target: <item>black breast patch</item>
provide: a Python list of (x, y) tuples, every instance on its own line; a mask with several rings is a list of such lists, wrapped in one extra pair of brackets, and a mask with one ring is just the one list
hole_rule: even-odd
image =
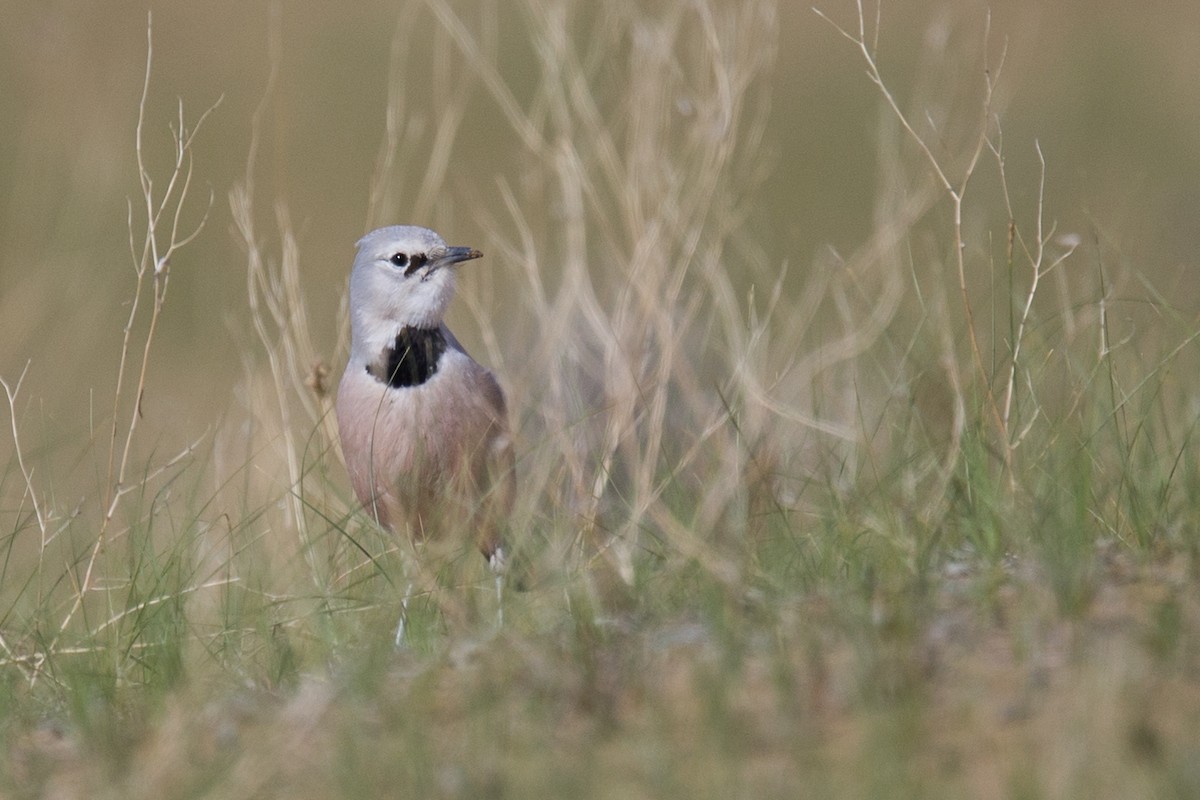
[(446, 340), (440, 329), (405, 327), (398, 334), (393, 344), (385, 348), (374, 361), (366, 365), (367, 372), (377, 380), (395, 388), (418, 386), (426, 382), (437, 372), (440, 359), (447, 347)]

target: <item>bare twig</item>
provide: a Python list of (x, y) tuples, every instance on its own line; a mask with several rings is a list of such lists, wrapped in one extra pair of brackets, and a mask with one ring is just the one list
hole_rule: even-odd
[(45, 550), (47, 539), (47, 520), (40, 503), (38, 495), (33, 484), (33, 473), (25, 464), (22, 448), (19, 439), (15, 402), (29, 367), (29, 361), (27, 361), (15, 383), (11, 385), (4, 379), (0, 377), (0, 384), (3, 388), (6, 395), (10, 416), (12, 438), (19, 469), (25, 482), (26, 492), (32, 504), (41, 536), (41, 551)]
[(934, 153), (925, 136), (914, 128), (907, 114), (902, 110), (882, 76), (876, 55), (878, 30), (868, 39), (866, 20), (862, 0), (856, 0), (858, 30), (852, 32), (834, 22), (818, 8), (813, 10), (857, 47), (866, 63), (868, 78), (878, 89), (885, 103), (910, 139), (920, 151), (937, 181), (950, 199), (952, 206), (954, 258), (960, 294), (973, 361), (985, 394), (987, 411), (995, 426), (1000, 439), (1006, 468), (1011, 472), (1012, 444), (1005, 419), (992, 386), (992, 381), (979, 343), (967, 281), (966, 249), (963, 231), (963, 210), (964, 198), (984, 149), (988, 144), (988, 132), (992, 114), (994, 91), (1005, 60), (1006, 46), (994, 71), (988, 64), (986, 43), (990, 35), (990, 13), (985, 24), (984, 41), (984, 81), (980, 120), (967, 162), (957, 177), (952, 177), (942, 160)]
[[(1004, 430), (1009, 431), (1010, 415), (1015, 395), (1016, 379), (1019, 367), (1022, 346), (1032, 306), (1042, 278), (1060, 265), (1073, 254), (1078, 244), (1073, 240), (1068, 243), (1066, 250), (1044, 267), (1046, 245), (1054, 236), (1053, 226), (1048, 234), (1043, 231), (1046, 163), (1039, 143), (1034, 142), (1040, 166), (1036, 222), (1036, 240), (1034, 252), (1029, 255), (1031, 278), (1014, 336), (1009, 374), (1004, 393), (1003, 416)], [(1010, 447), (1016, 448), (1024, 434), (1011, 438)]]
[[(221, 103), (221, 98), (202, 113), (192, 128), (186, 126), (182, 103), (178, 107), (178, 121), (171, 126), (174, 159), (165, 190), (157, 196), (153, 178), (145, 159), (143, 144), (153, 55), (151, 15), (147, 15), (147, 53), (135, 135), (135, 152), (145, 220), (141, 246), (135, 244), (133, 203), (129, 202), (127, 213), (130, 249), (135, 277), (134, 291), (123, 334), (114, 393), (105, 494), (99, 528), (81, 580), (75, 587), (75, 597), (47, 651), (53, 652), (58, 640), (78, 611), (91, 587), (95, 568), (104, 546), (111, 521), (119, 506), (120, 499), (128, 490), (125, 483), (135, 435), (141, 419), (151, 351), (167, 293), (172, 255), (196, 237), (204, 227), (212, 201), (211, 191), (207, 207), (193, 229), (185, 234), (181, 234), (181, 220), (191, 189), (193, 170), (191, 151), (195, 137), (209, 115)], [(148, 328), (140, 347), (140, 356), (131, 403), (126, 393), (126, 384), (134, 351), (133, 330), (142, 310), (143, 292), (151, 291), (151, 307)], [(190, 446), (164, 469), (192, 451)], [(169, 224), (169, 231), (163, 231), (164, 224)], [(122, 406), (129, 406), (123, 416)]]

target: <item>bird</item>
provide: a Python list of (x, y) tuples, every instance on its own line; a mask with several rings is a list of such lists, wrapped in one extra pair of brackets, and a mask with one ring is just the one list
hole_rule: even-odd
[[(441, 236), (425, 227), (397, 225), (376, 229), (359, 240), (349, 280), (350, 355), (337, 392), (336, 413), (342, 450), (353, 491), (365, 510), (383, 528), (418, 543), (470, 535), (496, 577), (498, 623), (502, 623), (501, 583), (507, 561), (501, 534), (516, 494), (515, 460), (505, 395), (494, 373), (473, 359), (445, 324), (444, 315), (453, 298), (459, 265), (483, 256), (477, 249), (447, 245)], [(403, 645), (409, 583), (396, 636), (397, 647)]]

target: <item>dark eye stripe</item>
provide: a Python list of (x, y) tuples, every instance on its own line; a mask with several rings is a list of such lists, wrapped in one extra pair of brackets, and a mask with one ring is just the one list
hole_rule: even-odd
[(414, 254), (409, 257), (409, 263), (404, 272), (405, 276), (409, 276), (426, 264), (428, 260), (427, 256), (423, 254)]
[(429, 258), (426, 254), (419, 253), (411, 255), (401, 252), (397, 252), (388, 259), (394, 266), (404, 269), (404, 275), (409, 276), (428, 262)]

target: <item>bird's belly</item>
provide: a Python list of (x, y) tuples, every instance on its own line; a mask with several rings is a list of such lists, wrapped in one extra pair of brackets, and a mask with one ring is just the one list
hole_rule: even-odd
[(372, 379), (345, 381), (339, 391), (338, 413), (340, 433), (348, 471), (358, 499), (367, 509), (374, 507), (381, 522), (397, 526), (397, 515), (425, 514), (429, 508), (470, 490), (495, 430), (495, 419), (472, 393), (445, 391), (452, 384), (442, 375), (438, 375), (417, 387), (393, 388)]

